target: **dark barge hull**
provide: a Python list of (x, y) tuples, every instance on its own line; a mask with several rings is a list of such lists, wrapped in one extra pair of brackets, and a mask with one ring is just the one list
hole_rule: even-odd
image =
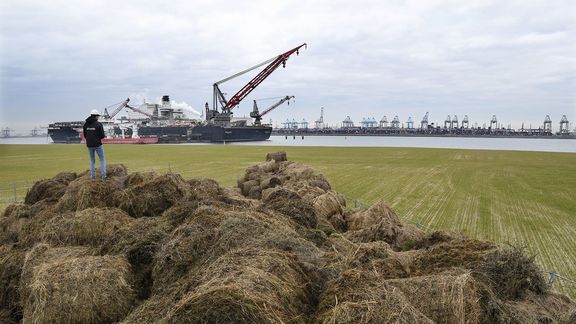
[[(225, 127), (210, 125), (205, 126), (142, 126), (138, 128), (138, 136), (144, 138), (158, 138), (158, 143), (177, 143), (214, 142), (218, 143), (235, 142), (263, 141), (268, 140), (272, 132), (272, 128), (268, 126)], [(50, 124), (48, 132), (54, 143), (81, 143), (80, 132), (83, 122), (67, 122)]]

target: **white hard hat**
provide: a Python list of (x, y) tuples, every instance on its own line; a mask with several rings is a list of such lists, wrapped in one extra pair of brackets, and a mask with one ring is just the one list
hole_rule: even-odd
[(101, 115), (99, 111), (97, 109), (93, 109), (90, 114), (92, 115), (99, 116)]

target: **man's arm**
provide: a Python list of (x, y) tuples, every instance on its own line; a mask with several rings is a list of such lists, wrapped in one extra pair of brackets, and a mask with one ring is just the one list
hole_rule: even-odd
[(98, 127), (99, 134), (100, 138), (101, 139), (105, 138), (105, 135), (104, 130), (102, 124), (99, 124)]

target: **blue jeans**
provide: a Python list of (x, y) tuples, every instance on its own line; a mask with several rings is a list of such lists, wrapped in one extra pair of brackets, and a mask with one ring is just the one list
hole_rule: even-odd
[(105, 161), (103, 148), (104, 147), (101, 146), (97, 147), (88, 147), (89, 152), (90, 156), (90, 172), (91, 178), (95, 178), (95, 153), (97, 153), (98, 157), (99, 157), (101, 170), (101, 175), (102, 179), (106, 178), (106, 163)]

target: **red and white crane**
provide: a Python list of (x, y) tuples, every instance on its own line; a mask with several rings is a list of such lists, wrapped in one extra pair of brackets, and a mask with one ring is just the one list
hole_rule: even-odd
[[(223, 114), (230, 115), (232, 109), (239, 105), (242, 100), (244, 99), (259, 85), (281, 65), (285, 67), (287, 61), (291, 55), (295, 53), (298, 55), (301, 48), (308, 45), (304, 43), (284, 53), (278, 55), (257, 65), (221, 80), (213, 84), (213, 110), (206, 116), (208, 120), (213, 119), (218, 113), (218, 108), (219, 106)], [(226, 82), (242, 75), (265, 65), (269, 64), (253, 78), (228, 100), (225, 97), (224, 93), (220, 90), (219, 86)]]

